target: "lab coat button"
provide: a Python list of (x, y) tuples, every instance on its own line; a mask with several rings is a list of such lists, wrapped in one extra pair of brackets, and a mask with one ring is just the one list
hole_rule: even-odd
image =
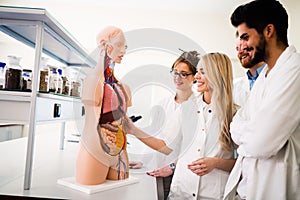
[(200, 152), (200, 149), (197, 149), (198, 152)]
[(209, 113), (213, 112), (211, 111), (213, 110), (208, 110)]
[(194, 197), (197, 195), (194, 193), (191, 195)]
[(197, 111), (197, 113), (200, 113), (200, 111)]

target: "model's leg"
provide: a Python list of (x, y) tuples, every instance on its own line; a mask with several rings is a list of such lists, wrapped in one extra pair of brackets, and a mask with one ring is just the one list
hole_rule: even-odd
[[(107, 179), (110, 180), (119, 180), (119, 174), (118, 170), (117, 170), (114, 168), (110, 168), (108, 172), (108, 174)], [(124, 175), (124, 171), (120, 171), (120, 180), (121, 180), (125, 179), (129, 177), (129, 173), (127, 170), (125, 174)]]
[(129, 165), (128, 156), (126, 151), (123, 151), (120, 156), (120, 160), (118, 160), (118, 164), (114, 165), (116, 167), (111, 167), (108, 172), (107, 179), (114, 180), (120, 180), (125, 179), (129, 177)]
[(108, 173), (109, 167), (95, 159), (92, 155), (87, 152), (85, 148), (81, 145), (77, 159), (76, 164), (75, 176), (78, 183), (86, 185), (94, 185), (103, 183), (106, 179)]

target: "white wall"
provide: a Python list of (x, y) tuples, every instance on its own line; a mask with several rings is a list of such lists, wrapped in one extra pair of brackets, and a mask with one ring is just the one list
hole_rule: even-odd
[[(46, 8), (54, 18), (55, 18), (82, 44), (91, 52), (95, 47), (95, 35), (103, 28), (108, 25), (113, 25), (121, 27), (124, 31), (128, 31), (141, 28), (149, 28), (149, 27), (166, 29), (178, 32), (190, 38), (199, 44), (206, 52), (219, 51), (228, 54), (232, 60), (235, 67), (235, 76), (239, 76), (243, 73), (236, 58), (234, 44), (234, 37), (235, 29), (230, 25), (229, 18), (231, 13), (240, 4), (249, 1), (241, 0), (187, 0), (183, 1), (177, 0), (167, 0), (163, 1), (155, 0), (148, 2), (133, 0), (128, 0), (124, 1), (118, 0), (112, 0), (108, 1), (100, 0), (51, 0), (45, 1), (35, 0), (0, 0), (0, 5), (13, 6), (22, 6)], [(281, 0), (290, 15), (290, 22), (289, 35), (290, 43), (300, 48), (299, 28), (297, 20), (300, 19), (300, 3), (296, 0)], [(0, 44), (3, 43), (0, 36)]]
[[(231, 25), (229, 19), (231, 13), (240, 4), (249, 1), (241, 0), (187, 0), (183, 1), (179, 0), (152, 0), (147, 2), (135, 0), (50, 0), (0, 0), (0, 5), (33, 7), (46, 8), (54, 18), (64, 26), (89, 52), (93, 51), (96, 45), (95, 41), (95, 37), (99, 30), (109, 25), (117, 26), (126, 31), (144, 28), (156, 28), (167, 29), (184, 35), (198, 44), (207, 52), (213, 52), (217, 51), (225, 53), (231, 58), (234, 68), (234, 73), (235, 77), (242, 76), (244, 71), (236, 58), (235, 47), (235, 30)], [(158, 64), (170, 67), (177, 56), (160, 52), (140, 52), (134, 56), (131, 55), (125, 56), (123, 64), (116, 70), (121, 78), (129, 68), (150, 64)], [(158, 92), (158, 87), (154, 91), (145, 86), (143, 91), (135, 91), (138, 96), (134, 97), (134, 107), (129, 109), (129, 113), (138, 115), (141, 114), (144, 120), (138, 122), (139, 125), (144, 126), (148, 123), (150, 115), (151, 104), (153, 104), (166, 95), (167, 91)], [(23, 57), (21, 65), (30, 68), (33, 64), (33, 50), (26, 47), (15, 42), (8, 43), (9, 39), (4, 35), (0, 33), (0, 60), (4, 60), (8, 54), (13, 54)], [(282, 0), (290, 16), (289, 40), (290, 44), (294, 44), (300, 51), (299, 25), (300, 13), (300, 1), (296, 0)]]
[[(186, 36), (201, 46), (204, 51), (209, 52), (219, 51), (225, 53), (231, 58), (234, 68), (234, 76), (237, 77), (243, 75), (244, 71), (236, 58), (235, 45), (235, 29), (231, 26), (229, 18), (233, 10), (240, 4), (249, 1), (241, 0), (187, 0), (183, 1), (177, 0), (163, 0), (165, 1), (154, 0), (147, 2), (135, 0), (112, 0), (108, 1), (100, 0), (50, 0), (46, 1), (34, 0), (0, 0), (0, 5), (32, 7), (46, 8), (53, 17), (59, 22), (91, 53), (96, 46), (95, 37), (100, 30), (108, 25), (113, 25), (122, 28), (125, 32), (137, 29), (146, 28), (158, 28), (170, 30)], [(21, 65), (30, 68), (33, 64), (33, 60), (30, 54), (34, 55), (32, 49), (24, 46), (19, 47), (17, 43), (7, 43), (8, 38), (0, 32), (0, 59), (4, 60), (8, 54), (14, 54), (22, 57)], [(300, 1), (296, 0), (281, 0), (290, 15), (289, 42), (300, 49), (299, 26), (300, 12)], [(127, 65), (138, 67), (144, 64), (162, 64), (169, 68), (175, 59), (175, 55), (157, 54), (148, 55), (140, 53), (135, 57), (129, 56), (124, 58), (125, 68), (119, 71), (124, 71)], [(124, 67), (121, 64), (120, 69)]]

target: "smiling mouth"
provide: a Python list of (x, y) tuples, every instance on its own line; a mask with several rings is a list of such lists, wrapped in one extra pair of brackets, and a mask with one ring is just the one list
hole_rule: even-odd
[(202, 82), (198, 82), (197, 85), (199, 87), (201, 87), (205, 84)]
[(238, 57), (240, 60), (244, 60), (248, 58), (250, 58), (250, 56), (249, 51), (245, 50), (244, 52), (240, 53)]
[(245, 60), (248, 56), (249, 58), (249, 54), (248, 54), (241, 56), (240, 59), (243, 60)]

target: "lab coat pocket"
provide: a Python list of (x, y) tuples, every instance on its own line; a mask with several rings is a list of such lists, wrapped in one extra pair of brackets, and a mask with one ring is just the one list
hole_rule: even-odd
[(255, 160), (255, 167), (253, 170), (252, 175), (248, 177), (248, 184), (247, 199), (253, 200), (260, 199), (271, 199), (278, 200), (295, 199), (299, 199), (300, 195), (300, 187), (299, 164), (297, 161), (296, 150), (295, 145), (292, 140), (288, 140), (284, 146), (277, 154), (277, 155), (265, 160)]
[(187, 188), (171, 185), (171, 189), (169, 194), (167, 200), (188, 200), (195, 199), (198, 197), (193, 197), (191, 193), (187, 192), (189, 191), (188, 188)]
[(221, 170), (215, 169), (214, 170), (210, 172), (210, 173), (202, 177), (201, 178), (200, 184), (201, 184), (199, 192), (200, 194), (201, 199), (223, 199), (225, 186), (228, 178), (229, 177), (229, 173)]
[(300, 148), (296, 146), (300, 144), (299, 143), (296, 139), (289, 139), (287, 142), (284, 157), (284, 163), (286, 175), (286, 191), (287, 195), (286, 198), (289, 199), (299, 199), (300, 197), (300, 189), (299, 191), (300, 185), (300, 174), (299, 159), (297, 156), (297, 149), (299, 149)]

